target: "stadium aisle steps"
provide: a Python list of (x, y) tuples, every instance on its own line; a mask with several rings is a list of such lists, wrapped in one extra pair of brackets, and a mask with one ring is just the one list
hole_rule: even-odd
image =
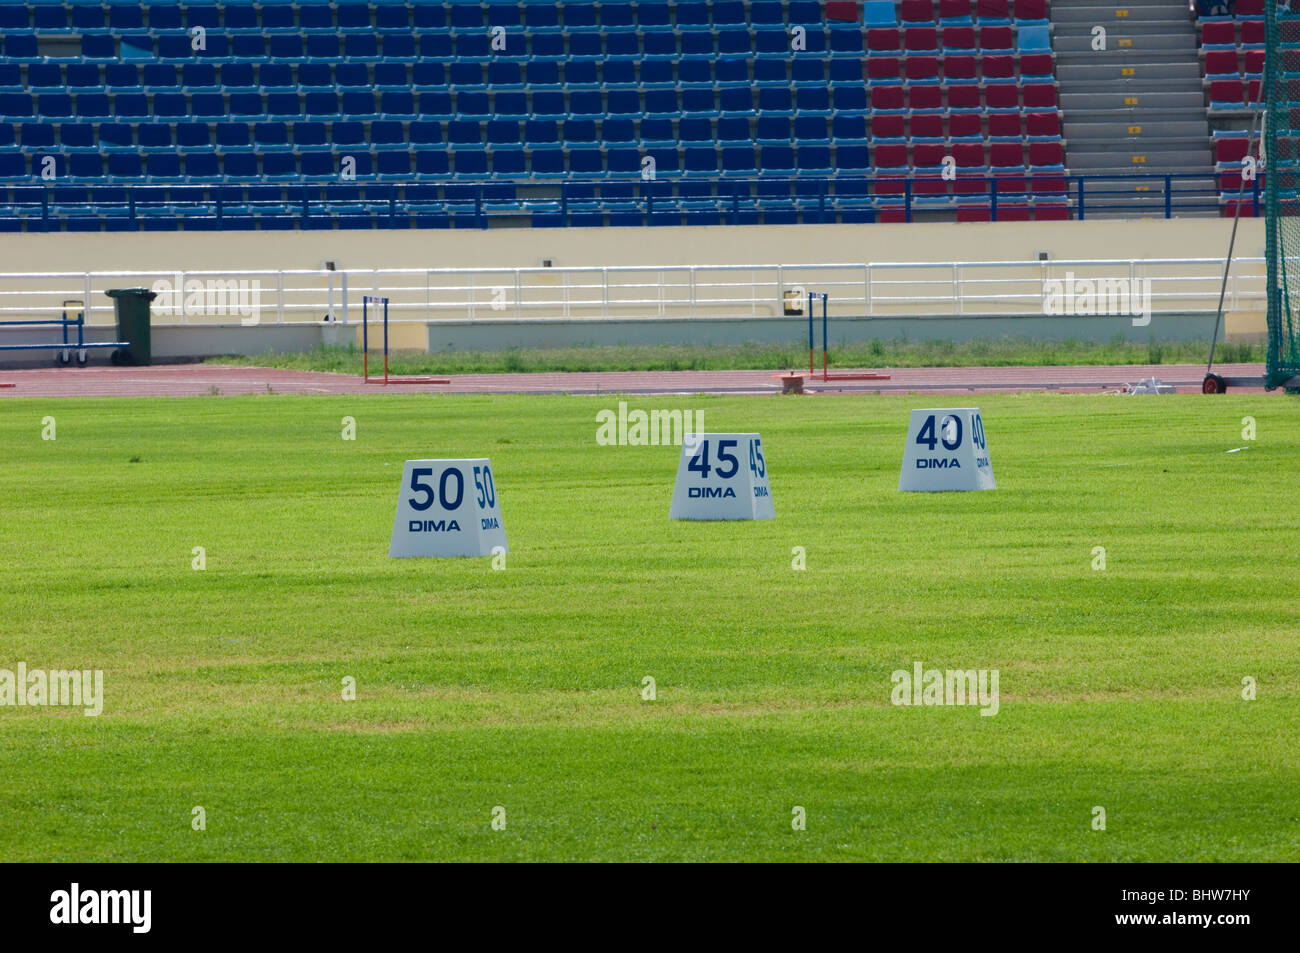
[[(1196, 29), (1184, 0), (1133, 0), (1101, 5), (1094, 0), (1055, 0), (1052, 6), (1065, 137), (1069, 143), (1070, 171), (1075, 174), (1121, 174), (1133, 172), (1207, 173), (1212, 166), (1201, 79)], [(1163, 214), (1163, 197), (1153, 188), (1148, 193), (1135, 192), (1132, 205), (1151, 205), (1153, 214)], [(1106, 50), (1093, 50), (1094, 26), (1106, 29)], [(1213, 215), (1213, 210), (1187, 210), (1187, 215)]]

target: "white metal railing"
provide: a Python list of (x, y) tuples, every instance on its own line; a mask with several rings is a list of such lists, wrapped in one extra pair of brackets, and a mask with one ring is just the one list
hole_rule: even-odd
[[(678, 265), (498, 268), (197, 271), (139, 271), (0, 273), (0, 321), (60, 313), (65, 299), (83, 300), (88, 324), (111, 323), (114, 303), (103, 293), (111, 288), (145, 287), (166, 293), (153, 304), (155, 325), (242, 323), (275, 324), (330, 321), (359, 322), (361, 296), (386, 295), (393, 320), (410, 322), (493, 319), (548, 320), (688, 319), (697, 317), (782, 318), (788, 294), (801, 303), (808, 290), (829, 294), (831, 316), (896, 317), (1042, 315), (1048, 283), (1063, 281), (1071, 273), (1077, 279), (1149, 280), (1153, 313), (1213, 311), (1218, 304), (1224, 259), (1182, 259), (844, 263), (826, 264)], [(1225, 309), (1263, 311), (1266, 299), (1264, 258), (1235, 258), (1227, 286)], [(238, 308), (255, 304), (255, 318)], [(247, 293), (255, 302), (231, 297)]]

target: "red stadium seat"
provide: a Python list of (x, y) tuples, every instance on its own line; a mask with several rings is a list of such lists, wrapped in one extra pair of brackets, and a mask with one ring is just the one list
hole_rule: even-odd
[[(1201, 41), (1203, 45), (1236, 45), (1235, 24), (1231, 21), (1206, 21), (1201, 23)], [(1246, 21), (1250, 22), (1260, 22), (1258, 21)]]
[(902, 111), (904, 107), (904, 88), (900, 85), (871, 87), (871, 110), (887, 110)]
[(867, 80), (898, 80), (902, 74), (901, 60), (897, 57), (891, 56), (875, 56), (867, 58)]
[[(991, 138), (1013, 138), (1020, 139), (1023, 134), (1023, 120), (1020, 113), (990, 113), (988, 124), (988, 133)], [(991, 164), (998, 165), (996, 160)]]
[(867, 37), (866, 48), (869, 53), (887, 53), (896, 52), (901, 50), (898, 30), (891, 28), (872, 28), (867, 30)]
[(977, 76), (978, 61), (976, 56), (965, 54), (946, 55), (943, 60), (943, 70), (945, 79), (952, 80), (975, 80)]
[[(953, 113), (948, 118), (947, 128), (949, 137), (953, 139), (979, 137), (983, 137), (983, 117), (977, 113)], [(1012, 115), (1010, 114), (990, 114), (990, 119), (995, 115)]]
[(943, 28), (941, 40), (943, 48), (949, 50), (972, 50), (977, 49), (977, 44), (974, 26), (947, 26)]
[(1056, 109), (1058, 104), (1055, 84), (1039, 83), (1024, 84), (1023, 91), (1023, 102), (1026, 109)]
[(1030, 142), (1029, 147), (1029, 166), (1046, 166), (1063, 164), (1064, 158), (1061, 142)]
[(991, 205), (981, 202), (962, 202), (958, 204), (957, 217), (957, 222), (991, 222)]
[(948, 108), (952, 110), (956, 109), (977, 110), (981, 108), (981, 89), (978, 85), (970, 84), (955, 84), (944, 87)]
[[(1261, 20), (1244, 20), (1240, 22), (1241, 31), (1240, 38), (1241, 44), (1246, 46), (1257, 45), (1264, 45), (1266, 41), (1265, 36), (1265, 23)], [(1205, 26), (1220, 25), (1231, 27), (1232, 23), (1218, 24), (1205, 23)], [(1212, 42), (1204, 39), (1203, 33), (1203, 42)], [(1225, 42), (1233, 42), (1229, 40)]]
[(1018, 20), (1043, 20), (1047, 18), (1046, 0), (1015, 0), (1014, 17)]
[(1210, 83), (1209, 99), (1213, 103), (1245, 104), (1245, 87), (1242, 81), (1238, 80), (1217, 80)]
[(952, 153), (958, 169), (982, 168), (987, 165), (985, 143), (981, 142), (958, 142), (952, 144)]
[(1069, 221), (1069, 208), (1067, 202), (1043, 202), (1036, 199), (1034, 206), (1034, 217), (1036, 221)]
[(1019, 72), (1022, 77), (1039, 76), (1054, 76), (1054, 65), (1052, 55), (1047, 53), (1022, 54), (1019, 58)]
[(872, 138), (889, 139), (901, 139), (907, 136), (907, 118), (901, 114), (892, 115), (881, 115), (873, 117), (870, 131)]
[(1005, 202), (999, 201), (997, 208), (997, 222), (1024, 222), (1030, 220), (1030, 206), (1024, 202), (1011, 201)]
[(936, 56), (908, 56), (904, 65), (904, 74), (907, 82), (928, 82), (937, 81), (939, 74), (939, 61)]
[(1236, 17), (1264, 17), (1264, 0), (1236, 0), (1235, 13)]
[(1009, 55), (985, 55), (980, 58), (980, 66), (981, 76), (986, 80), (995, 79), (993, 80), (1010, 79), (1016, 76), (1014, 59)]
[(938, 32), (934, 27), (906, 27), (904, 31), (903, 45), (905, 50), (909, 52), (931, 52), (939, 49)]
[(1029, 190), (1023, 166), (1017, 172), (1009, 172), (1013, 167), (1002, 169), (994, 167), (993, 176), (996, 189), (998, 195), (1017, 196), (1027, 195)]
[(860, 22), (860, 8), (858, 0), (826, 0), (824, 11), (827, 19), (849, 22)]
[(984, 98), (986, 107), (991, 110), (1016, 110), (1020, 109), (1019, 87), (1015, 84), (1007, 83), (984, 86)]
[(1239, 75), (1240, 69), (1238, 52), (1235, 48), (1230, 50), (1205, 50), (1205, 75), (1210, 76)]
[(873, 165), (879, 170), (888, 172), (890, 170), (897, 171), (902, 170), (909, 166), (906, 144), (890, 144), (878, 144), (873, 150)]
[(1248, 76), (1262, 76), (1265, 62), (1265, 50), (1261, 49), (1257, 50), (1246, 50), (1244, 54), (1244, 74)]
[(923, 112), (941, 112), (943, 108), (940, 86), (933, 84), (915, 85), (907, 87), (907, 108), (914, 113)]
[(1009, 168), (1014, 167), (1023, 169), (1024, 165), (1023, 146), (1018, 142), (991, 142), (989, 148), (989, 164), (995, 168)]
[(934, 21), (934, 12), (932, 0), (902, 0), (899, 4), (898, 15), (900, 22), (908, 23), (915, 22), (921, 23)]
[(976, 15), (981, 19), (1010, 19), (1010, 13), (1008, 0), (977, 0), (976, 7)]
[(1032, 137), (1059, 137), (1061, 133), (1060, 126), (1060, 114), (1056, 112), (1045, 113), (1035, 112), (1028, 112), (1026, 116), (1026, 124), (1027, 134)]
[(1216, 162), (1239, 162), (1247, 156), (1248, 136), (1222, 136), (1214, 139), (1215, 152), (1214, 157)]
[(912, 147), (912, 164), (919, 169), (927, 169), (941, 166), (948, 153), (944, 143), (914, 143)]
[(981, 26), (979, 33), (979, 49), (987, 51), (1010, 51), (1014, 49), (1013, 33), (1010, 26)]
[(939, 15), (941, 20), (969, 21), (973, 19), (973, 0), (939, 0)]
[(911, 116), (908, 125), (908, 135), (913, 138), (931, 138), (942, 139), (945, 135), (945, 128), (943, 116), (939, 113), (925, 113)]

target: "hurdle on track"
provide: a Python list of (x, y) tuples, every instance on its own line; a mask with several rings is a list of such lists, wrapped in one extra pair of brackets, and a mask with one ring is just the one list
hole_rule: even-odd
[(808, 297), (808, 321), (809, 331), (810, 377), (815, 378), (814, 305), (815, 298), (820, 297), (822, 303), (823, 365), (822, 381), (846, 381), (891, 380), (890, 376), (869, 373), (855, 374), (828, 374), (828, 294), (809, 292)]
[[(67, 365), (71, 363), (75, 351), (77, 364), (85, 366), (89, 349), (130, 347), (129, 342), (86, 342), (84, 338), (84, 301), (75, 298), (62, 301), (62, 310), (60, 319), (16, 321), (0, 321), (0, 327), (57, 327), (61, 329), (61, 341), (49, 343), (23, 344), (0, 344), (0, 351), (53, 350), (60, 353), (56, 354), (57, 363)], [(69, 339), (69, 330), (75, 327), (76, 337), (75, 343)], [(75, 307), (75, 318), (68, 318), (69, 309)]]
[[(364, 382), (368, 384), (381, 384), (386, 386), (390, 384), (425, 383), (446, 384), (451, 383), (449, 379), (429, 377), (415, 377), (407, 376), (390, 378), (389, 369), (389, 341), (388, 328), (389, 320), (388, 311), (389, 301), (388, 297), (364, 296), (363, 300), (363, 372)], [(371, 302), (382, 306), (384, 374), (383, 378), (371, 378), (368, 371), (368, 307)]]

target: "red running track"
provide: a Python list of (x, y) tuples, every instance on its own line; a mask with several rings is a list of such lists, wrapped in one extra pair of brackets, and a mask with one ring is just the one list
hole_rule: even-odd
[[(701, 371), (472, 374), (450, 376), (450, 384), (365, 384), (358, 375), (205, 364), (184, 364), (131, 368), (105, 366), (49, 368), (0, 371), (0, 397), (69, 397), (180, 396), (264, 394), (492, 393), (515, 394), (777, 394), (781, 388), (774, 371)], [(846, 382), (807, 380), (807, 392), (833, 394), (913, 393), (956, 394), (1035, 392), (1104, 393), (1155, 375), (1181, 392), (1200, 393), (1204, 365), (1099, 366), (958, 368), (913, 368), (889, 370), (889, 381)], [(1215, 371), (1226, 376), (1263, 377), (1263, 364), (1216, 365)], [(1241, 387), (1231, 392), (1260, 393), (1263, 387)]]

